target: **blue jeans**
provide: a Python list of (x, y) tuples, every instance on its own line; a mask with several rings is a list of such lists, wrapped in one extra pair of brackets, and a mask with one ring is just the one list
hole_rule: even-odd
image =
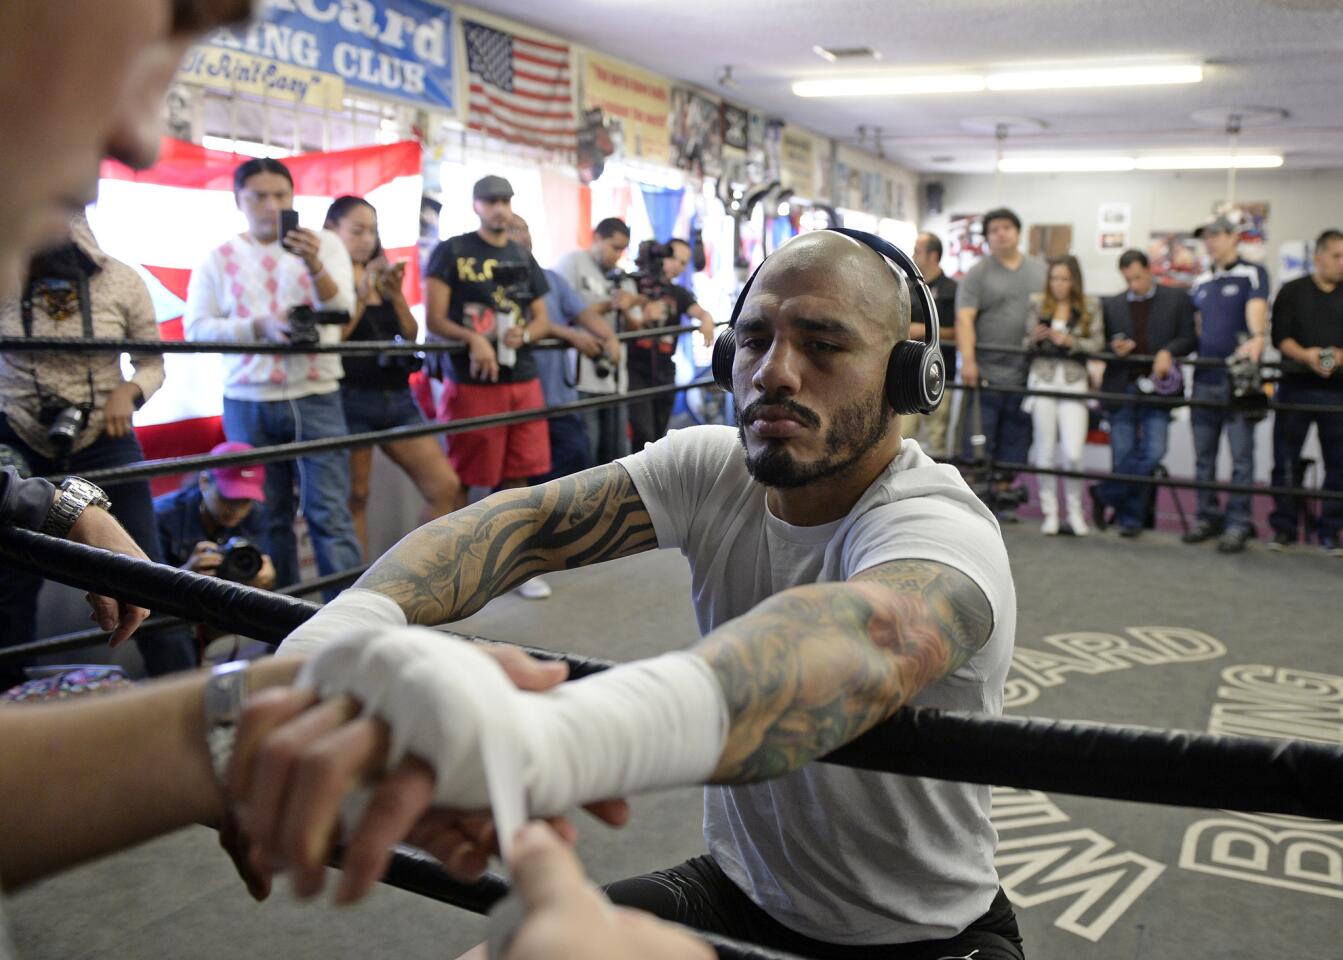
[[(1167, 408), (1135, 404), (1117, 405), (1108, 411), (1113, 474), (1151, 476), (1167, 452), (1170, 414)], [(1115, 522), (1122, 528), (1141, 529), (1145, 521), (1145, 504), (1151, 488), (1138, 484), (1128, 484), (1110, 480), (1099, 483), (1095, 493), (1099, 500), (1115, 510)], [(1131, 395), (1140, 394), (1136, 386), (1130, 384), (1124, 392)]]
[[(33, 476), (49, 475), (68, 471), (75, 475), (103, 468), (122, 466), (144, 460), (143, 452), (134, 434), (114, 438), (104, 433), (88, 447), (73, 454), (67, 465), (49, 460), (29, 447), (12, 429), (5, 418), (0, 414), (0, 442), (16, 449), (26, 458)], [(44, 577), (30, 570), (0, 567), (0, 644), (7, 646), (31, 642), (36, 639), (37, 599)], [(162, 562), (163, 558), (148, 481), (139, 480), (107, 485), (105, 490), (112, 503), (111, 511), (152, 562)], [(194, 668), (198, 663), (194, 640), (185, 624), (156, 631), (137, 631), (134, 637), (149, 675), (156, 676)]]
[(589, 468), (593, 465), (591, 445), (581, 417), (577, 414), (568, 414), (550, 418), (548, 424), (551, 452), (551, 472), (536, 482), (544, 482), (573, 474)]
[[(264, 522), (266, 530), (265, 549), (270, 555), (277, 573), (276, 587), (288, 586), (298, 581), (297, 544), (293, 529), (295, 513), (294, 492), (296, 471), (302, 510), (311, 534), (319, 573), (326, 575), (359, 566), (362, 559), (348, 504), (350, 492), (348, 455), (344, 450), (301, 456), (298, 460), (266, 464)], [(343, 436), (348, 433), (339, 392), (335, 392), (282, 401), (248, 401), (225, 398), (223, 420), (227, 438), (259, 446)], [(324, 595), (329, 601), (340, 590), (334, 589)]]
[(340, 394), (348, 430), (351, 434), (380, 431), (402, 427), (422, 425), (426, 422), (407, 386), (385, 389), (343, 385)]
[[(989, 389), (978, 390), (983, 432), (986, 439), (985, 453), (990, 459), (1015, 463), (1027, 463), (1032, 441), (1033, 427), (1031, 416), (1022, 410), (1023, 397), (1018, 394), (999, 393)], [(975, 394), (969, 393), (966, 399), (972, 406), (963, 411), (962, 420), (964, 427), (964, 456), (968, 459), (973, 458), (974, 452), (971, 439), (975, 431), (973, 408)]]
[[(1253, 477), (1254, 449), (1254, 422), (1229, 406), (1221, 408), (1192, 407), (1191, 414), (1196, 463), (1196, 478), (1202, 481), (1215, 480), (1218, 454), (1222, 432), (1226, 432), (1232, 456), (1232, 483), (1251, 484)], [(1201, 489), (1198, 493), (1198, 521), (1221, 525), (1228, 530), (1238, 528), (1253, 532), (1253, 524), (1250, 495), (1246, 493), (1229, 493), (1223, 513), (1219, 492)], [(1193, 400), (1230, 404), (1230, 384), (1224, 377), (1221, 383), (1195, 382), (1192, 395)]]
[[(1315, 424), (1318, 432), (1324, 470), (1323, 490), (1343, 492), (1343, 413), (1317, 413), (1275, 410), (1273, 433), (1274, 454), (1272, 485), (1301, 487), (1302, 478), (1295, 468), (1311, 424)], [(1303, 387), (1284, 382), (1277, 392), (1277, 400), (1284, 404), (1343, 406), (1343, 390)], [(1296, 538), (1298, 534), (1299, 501), (1289, 497), (1274, 497), (1275, 507), (1269, 518), (1274, 531)], [(1321, 539), (1338, 538), (1343, 527), (1343, 500), (1323, 500), (1316, 532)]]

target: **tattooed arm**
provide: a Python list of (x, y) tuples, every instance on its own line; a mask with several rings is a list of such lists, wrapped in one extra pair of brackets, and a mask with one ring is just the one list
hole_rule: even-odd
[(608, 464), (538, 486), (498, 492), (482, 501), (416, 529), (372, 565), (355, 586), (381, 593), (396, 601), (412, 624), (435, 625), (465, 618), (482, 608), (489, 600), (542, 573), (593, 564), (653, 549), (657, 546), (652, 521), (627, 471), (619, 464)]
[(706, 636), (697, 649), (715, 671), (726, 698), (731, 729), (712, 780), (719, 783), (745, 783), (781, 776), (841, 746), (886, 719), (924, 688), (957, 669), (985, 644), (992, 630), (992, 611), (985, 595), (968, 576), (944, 564), (922, 560), (899, 560), (875, 566), (842, 583), (813, 584), (784, 591)]

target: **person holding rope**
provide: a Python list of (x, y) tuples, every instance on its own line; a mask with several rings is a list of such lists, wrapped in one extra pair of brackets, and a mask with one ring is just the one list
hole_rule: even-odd
[[(312, 654), (297, 689), (259, 698), (244, 716), (238, 743), (257, 759), (230, 781), (251, 832), (257, 869), (285, 861), (300, 895), (318, 891), (345, 789), (390, 759), (392, 766), (351, 835), (339, 899), (357, 899), (377, 880), (392, 843), (409, 833), (428, 806), (480, 810), (497, 794), (484, 773), (516, 751), (524, 807), (534, 815), (552, 815), (579, 803), (676, 785), (704, 783), (707, 856), (610, 887), (611, 900), (718, 933), (809, 956), (1021, 958), (1014, 911), (997, 881), (988, 788), (811, 763), (911, 704), (1000, 714), (1016, 623), (1015, 592), (996, 519), (950, 466), (937, 465), (897, 430), (896, 411), (911, 408), (910, 389), (940, 394), (940, 368), (910, 364), (910, 302), (903, 278), (882, 255), (908, 259), (873, 236), (820, 231), (796, 237), (765, 261), (741, 298), (715, 374), (735, 391), (739, 429), (708, 425), (678, 431), (616, 463), (525, 490), (506, 491), (409, 534), (356, 584), (288, 637), (279, 652)], [(654, 548), (679, 549), (689, 558), (701, 641), (691, 649), (621, 666), (539, 696), (518, 694), (471, 644), (417, 626), (460, 620), (535, 574), (626, 557)]]
[[(1106, 362), (1101, 387), (1102, 393), (1173, 396), (1184, 394), (1180, 363), (1197, 345), (1193, 303), (1184, 291), (1156, 282), (1147, 255), (1137, 248), (1124, 251), (1117, 262), (1127, 290), (1104, 300), (1102, 306), (1107, 343), (1120, 360)], [(1153, 404), (1107, 403), (1113, 474), (1151, 476), (1166, 456), (1171, 413), (1168, 407)], [(1108, 524), (1107, 509), (1111, 509), (1121, 537), (1134, 538), (1142, 534), (1151, 490), (1141, 485), (1108, 480), (1090, 486), (1093, 522), (1102, 531)], [(1122, 360), (1134, 354), (1153, 357), (1150, 367)]]

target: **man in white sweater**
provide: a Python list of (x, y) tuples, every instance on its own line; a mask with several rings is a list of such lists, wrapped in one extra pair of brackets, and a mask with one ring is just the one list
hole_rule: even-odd
[[(246, 161), (235, 171), (233, 192), (250, 228), (219, 247), (191, 275), (184, 326), (188, 341), (290, 341), (290, 309), (303, 304), (319, 311), (348, 312), (354, 304), (352, 266), (344, 246), (334, 233), (297, 227), (280, 234), (281, 211), (292, 210), (293, 180), (287, 168), (277, 160), (263, 158)], [(342, 436), (348, 433), (338, 388), (343, 369), (337, 354), (224, 354), (225, 373), (224, 426), (228, 439), (258, 446)], [(273, 559), (279, 587), (298, 580), (297, 546), (293, 531), (295, 471), (304, 515), (311, 533), (319, 571), (324, 574), (358, 566), (361, 556), (348, 506), (349, 476), (345, 453), (337, 451), (303, 456), (294, 461), (266, 465), (266, 550)], [(318, 323), (317, 330), (321, 342), (338, 342), (341, 326)]]

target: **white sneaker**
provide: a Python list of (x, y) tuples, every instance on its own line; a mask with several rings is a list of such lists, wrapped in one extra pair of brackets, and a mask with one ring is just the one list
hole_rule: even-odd
[(1057, 515), (1046, 516), (1041, 526), (1041, 531), (1044, 535), (1051, 536), (1059, 534), (1059, 521)]
[(546, 581), (540, 577), (534, 577), (514, 589), (517, 594), (527, 599), (539, 600), (549, 598), (552, 594), (552, 589)]
[(1088, 536), (1090, 529), (1080, 509), (1074, 510), (1070, 510), (1068, 514), (1068, 521), (1074, 535), (1077, 536)]

